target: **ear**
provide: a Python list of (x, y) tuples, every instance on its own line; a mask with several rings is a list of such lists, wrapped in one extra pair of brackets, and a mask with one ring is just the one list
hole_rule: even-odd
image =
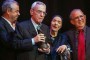
[(30, 14), (33, 15), (33, 9), (30, 9)]
[(70, 20), (70, 23), (74, 25), (74, 21), (72, 20)]
[(86, 19), (86, 15), (84, 15), (85, 21)]
[(10, 14), (10, 9), (7, 9), (6, 13), (7, 11), (7, 14)]

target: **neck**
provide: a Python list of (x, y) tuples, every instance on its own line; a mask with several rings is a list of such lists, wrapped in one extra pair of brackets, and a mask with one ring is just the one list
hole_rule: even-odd
[(11, 23), (13, 27), (16, 27), (16, 22), (12, 22), (14, 23)]
[(51, 30), (50, 29), (50, 34), (52, 37), (56, 37), (58, 33), (58, 32)]
[(9, 17), (8, 19), (8, 16), (4, 15), (2, 16), (9, 21), (14, 28), (16, 24), (16, 21), (12, 21)]

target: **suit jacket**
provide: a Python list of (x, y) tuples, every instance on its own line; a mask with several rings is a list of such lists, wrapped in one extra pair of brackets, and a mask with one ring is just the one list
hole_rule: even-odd
[[(76, 31), (77, 30), (73, 29), (71, 30), (66, 33), (69, 39), (69, 44), (70, 42), (72, 50), (72, 54), (71, 57), (72, 55), (72, 60), (77, 60), (77, 47), (78, 49), (77, 45), (78, 39), (77, 41), (76, 35)], [(86, 50), (85, 48), (86, 52), (86, 60), (90, 60), (90, 27), (87, 27), (86, 25), (85, 38), (85, 44)]]
[(11, 60), (15, 60), (15, 55), (16, 57), (15, 52), (12, 46), (12, 42), (14, 34), (14, 31), (8, 22), (1, 17), (0, 20), (0, 60), (8, 60), (6, 59)]
[[(56, 51), (57, 48), (62, 45), (68, 45), (67, 38), (65, 34), (58, 33), (58, 35), (52, 43), (51, 52), (51, 57), (52, 59), (50, 60), (61, 60), (60, 56)], [(51, 38), (51, 40), (52, 40), (52, 39)]]
[[(36, 31), (32, 23), (31, 20), (27, 20), (27, 21), (22, 22), (18, 25), (17, 32), (14, 42), (15, 42), (15, 45), (16, 47), (15, 48), (18, 50), (18, 53), (17, 53), (18, 55), (17, 55), (17, 60), (46, 60), (46, 56), (45, 53), (42, 53), (37, 50), (38, 47), (38, 44), (32, 45), (32, 41), (30, 40), (35, 37), (37, 34)], [(41, 29), (45, 35), (46, 37), (49, 37), (49, 30), (47, 26), (43, 24), (41, 25)], [(46, 40), (47, 40), (47, 39)], [(16, 45), (17, 45), (17, 46)]]

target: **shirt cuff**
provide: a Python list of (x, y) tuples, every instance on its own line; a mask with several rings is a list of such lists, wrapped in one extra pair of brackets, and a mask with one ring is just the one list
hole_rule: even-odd
[(32, 45), (36, 45), (35, 44), (34, 38), (30, 39), (32, 40)]

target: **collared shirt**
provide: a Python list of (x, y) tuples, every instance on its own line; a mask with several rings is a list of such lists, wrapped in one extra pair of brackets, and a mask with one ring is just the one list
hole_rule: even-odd
[[(78, 45), (78, 38), (79, 30), (76, 30), (75, 34), (76, 42), (76, 48)], [(84, 32), (84, 36), (86, 36), (86, 25), (83, 30)], [(77, 51), (77, 48), (76, 49)]]
[[(85, 37), (86, 35), (86, 25), (83, 30), (84, 32)], [(78, 29), (77, 31), (76, 29), (76, 39), (79, 33)]]
[(38, 24), (35, 23), (31, 17), (31, 21), (34, 26), (35, 29), (38, 35), (37, 29), (38, 25)]
[(11, 22), (7, 20), (7, 19), (2, 16), (3, 20), (4, 18), (6, 22), (7, 21), (13, 29), (14, 30), (16, 29), (14, 28), (16, 27), (12, 26)]
[[(37, 29), (38, 25), (38, 24), (35, 23), (31, 17), (31, 21), (34, 26), (35, 29), (38, 35)], [(35, 45), (35, 42), (33, 37), (32, 40), (32, 44)]]

